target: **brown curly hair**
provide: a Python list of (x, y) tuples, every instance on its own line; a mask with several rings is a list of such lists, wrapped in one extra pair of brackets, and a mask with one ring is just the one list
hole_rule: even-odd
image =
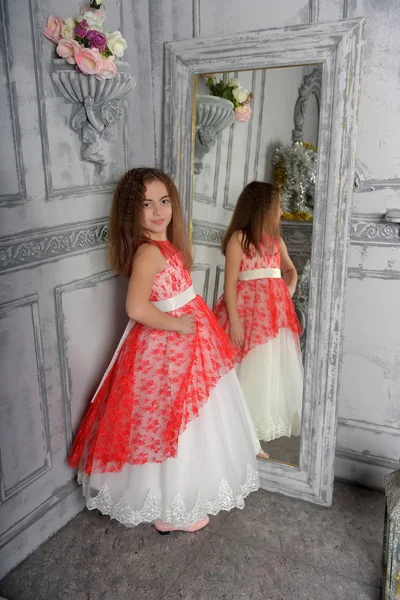
[(120, 179), (114, 194), (109, 221), (109, 235), (108, 254), (111, 265), (117, 273), (123, 276), (129, 276), (132, 259), (139, 246), (149, 240), (149, 236), (143, 227), (141, 218), (146, 194), (146, 183), (152, 181), (159, 180), (166, 186), (172, 210), (172, 218), (167, 230), (167, 238), (181, 253), (185, 266), (189, 271), (192, 265), (192, 259), (187, 240), (186, 231), (182, 207), (177, 188), (171, 178), (160, 170), (153, 168), (136, 168), (130, 170)]
[(267, 236), (267, 251), (273, 255), (275, 246), (274, 242), (280, 235), (280, 222), (277, 216), (280, 205), (280, 187), (266, 182), (253, 181), (244, 188), (239, 197), (229, 226), (224, 236), (222, 243), (222, 251), (225, 256), (227, 245), (231, 237), (236, 232), (240, 230), (243, 234), (242, 246), (244, 252), (248, 255), (251, 245), (260, 253), (260, 244), (264, 236)]

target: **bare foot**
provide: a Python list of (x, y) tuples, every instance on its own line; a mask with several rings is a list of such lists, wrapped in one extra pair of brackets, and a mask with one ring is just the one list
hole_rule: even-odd
[(262, 451), (257, 454), (257, 458), (260, 458), (266, 460), (270, 458), (268, 453), (263, 451)]

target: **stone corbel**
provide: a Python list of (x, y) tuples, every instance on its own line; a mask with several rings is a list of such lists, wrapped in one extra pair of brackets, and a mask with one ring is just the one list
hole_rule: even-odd
[(198, 174), (202, 172), (204, 161), (204, 156), (211, 150), (222, 131), (233, 123), (235, 117), (233, 104), (229, 100), (209, 95), (198, 95), (196, 98), (196, 125), (195, 142), (194, 173)]
[(118, 71), (114, 79), (99, 80), (93, 75), (86, 75), (76, 71), (74, 65), (69, 65), (65, 59), (53, 59), (53, 68), (52, 79), (56, 88), (65, 99), (75, 105), (71, 118), (70, 125), (73, 130), (79, 132), (82, 144), (81, 155), (83, 160), (98, 164), (99, 174), (103, 173), (107, 164), (107, 160), (103, 152), (102, 140), (105, 129), (117, 123), (122, 117), (121, 102), (135, 85), (135, 78), (129, 71), (129, 64), (125, 62), (118, 62)]

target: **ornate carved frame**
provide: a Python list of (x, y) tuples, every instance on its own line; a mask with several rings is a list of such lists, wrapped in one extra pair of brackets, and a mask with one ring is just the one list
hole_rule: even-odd
[(294, 128), (292, 131), (292, 141), (295, 142), (303, 141), (303, 131), (304, 121), (308, 100), (311, 94), (314, 94), (316, 98), (318, 106), (318, 112), (320, 112), (321, 92), (321, 85), (322, 81), (321, 70), (316, 68), (310, 73), (304, 77), (303, 82), (299, 89), (299, 93), (294, 110)]
[(193, 175), (195, 97), (195, 77), (199, 74), (322, 63), (322, 84), (316, 195), (318, 199), (314, 216), (309, 305), (309, 324), (305, 363), (304, 397), (300, 462), (299, 468), (268, 461), (260, 461), (259, 468), (263, 488), (329, 506), (332, 502), (336, 433), (337, 408), (349, 236), (350, 232), (351, 199), (354, 177), (356, 123), (359, 98), (364, 19), (351, 20), (258, 31), (223, 37), (203, 38), (165, 43), (164, 168), (174, 179), (180, 190), (189, 223), (191, 218)]

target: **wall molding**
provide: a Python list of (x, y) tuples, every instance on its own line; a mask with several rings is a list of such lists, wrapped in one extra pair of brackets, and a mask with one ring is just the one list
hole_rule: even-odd
[(355, 182), (354, 193), (362, 193), (378, 191), (382, 189), (400, 189), (400, 178), (388, 179), (362, 179), (356, 171)]
[(222, 240), (224, 234), (226, 230), (226, 226), (221, 224), (213, 223), (206, 222), (197, 220), (193, 220), (192, 225), (192, 242), (196, 244), (215, 247), (220, 247)]
[(192, 4), (193, 26), (193, 37), (196, 38), (200, 37), (201, 33), (201, 21), (200, 4), (200, 0), (192, 0)]
[(49, 498), (1, 535), (0, 540), (0, 579), (4, 576), (32, 553), (45, 541), (55, 534), (57, 530), (64, 526), (80, 512), (85, 507), (85, 501), (80, 488), (75, 481), (69, 481), (67, 484), (55, 490)]
[[(235, 207), (235, 204), (231, 203), (229, 199), (229, 185), (231, 174), (232, 164), (233, 142), (234, 130), (235, 122), (234, 120), (229, 129), (228, 150), (227, 156), (226, 175), (224, 189), (224, 194), (223, 207), (224, 209), (233, 211)], [(238, 76), (238, 72), (234, 72), (232, 77), (237, 78)]]
[(218, 293), (219, 283), (221, 276), (225, 271), (225, 267), (223, 266), (217, 265), (216, 270), (215, 283), (214, 287), (213, 302), (213, 307), (214, 307), (218, 299)]
[[(0, 274), (59, 260), (65, 257), (106, 247), (108, 236), (108, 218), (102, 218), (97, 220), (80, 222), (52, 228), (32, 230), (21, 234), (0, 238)], [(400, 244), (400, 224), (385, 222), (381, 215), (369, 215), (355, 214), (352, 219), (351, 226), (351, 245), (394, 246)], [(193, 219), (192, 241), (196, 244), (219, 247), (226, 229), (225, 225)], [(300, 250), (303, 244), (310, 244), (312, 237), (312, 223), (286, 222), (282, 226), (283, 235), (285, 242), (293, 251)], [(393, 272), (389, 271), (386, 278), (391, 278)]]
[[(246, 149), (245, 160), (245, 164), (243, 180), (243, 189), (249, 182), (250, 158), (252, 137), (253, 137), (254, 124), (255, 120), (252, 115), (248, 124), (247, 131)], [(254, 95), (257, 85), (257, 73), (258, 73), (255, 69), (252, 73), (251, 91)], [(261, 98), (260, 100), (260, 113), (264, 112), (263, 111), (263, 104), (261, 104)]]
[(400, 437), (400, 428), (393, 427), (362, 420), (356, 419), (352, 419), (338, 418), (338, 425), (345, 428), (360, 429), (373, 432), (374, 433), (382, 433), (396, 437)]
[(258, 181), (259, 159), (261, 143), (261, 137), (264, 109), (263, 111), (265, 97), (266, 85), (266, 75), (267, 71), (265, 68), (262, 72), (261, 81), (261, 87), (260, 104), (257, 135), (256, 150), (254, 164), (254, 180)]
[[(0, 307), (0, 319), (9, 313), (17, 309), (25, 307), (30, 307), (32, 322), (32, 328), (35, 347), (35, 355), (40, 403), (42, 421), (43, 449), (44, 460), (43, 465), (37, 468), (29, 474), (24, 477), (10, 488), (6, 489), (4, 484), (3, 469), (0, 469), (0, 501), (4, 502), (30, 485), (52, 468), (49, 421), (47, 391), (45, 379), (45, 370), (39, 311), (38, 298), (38, 294), (32, 294), (19, 299), (4, 303)], [(0, 455), (0, 465), (2, 463)]]
[(15, 77), (11, 75), (12, 71), (12, 67), (10, 59), (11, 46), (8, 8), (6, 3), (0, 2), (0, 19), (2, 34), (0, 37), (0, 45), (5, 63), (5, 71), (7, 86), (13, 135), (13, 145), (16, 163), (16, 167), (18, 186), (18, 192), (13, 194), (4, 194), (0, 195), (0, 205), (5, 206), (11, 206), (27, 202), (28, 200), (25, 180), (24, 176), (21, 134), (18, 111), (16, 86)]
[(54, 507), (79, 489), (79, 486), (76, 481), (70, 481), (58, 490), (55, 491), (52, 496), (38, 507), (34, 509), (22, 519), (3, 533), (0, 537), (0, 550), (2, 550), (5, 546), (11, 542), (44, 516), (47, 512), (53, 509)]
[(371, 269), (365, 269), (362, 267), (349, 267), (347, 273), (347, 277), (351, 279), (357, 279), (361, 280), (367, 278), (371, 278), (385, 280), (400, 280), (400, 271)]
[[(374, 179), (370, 177), (370, 174), (366, 166), (360, 161), (356, 159), (354, 182), (354, 186), (353, 193), (365, 193), (377, 191), (384, 189), (391, 189), (395, 190), (400, 188), (400, 178), (378, 179)], [(345, 9), (346, 16), (348, 11), (348, 0), (345, 0)], [(347, 16), (343, 17), (347, 19)]]
[(205, 278), (203, 286), (203, 292), (202, 296), (205, 302), (207, 302), (207, 300), (209, 289), (210, 274), (211, 266), (208, 264), (195, 263), (192, 268), (192, 271), (203, 272), (205, 273)]
[(352, 215), (351, 228), (351, 245), (374, 245), (383, 246), (400, 244), (400, 224), (385, 221), (383, 215), (356, 214)]
[(399, 462), (395, 460), (382, 456), (371, 454), (365, 454), (361, 452), (356, 451), (337, 446), (336, 449), (336, 458), (344, 459), (350, 461), (362, 463), (373, 466), (381, 467), (386, 469), (395, 470), (399, 469)]
[(319, 0), (310, 0), (309, 5), (309, 22), (312, 23), (317, 23), (319, 20)]
[(39, 229), (11, 236), (0, 238), (0, 273), (8, 272), (61, 259), (67, 256), (98, 249), (106, 245), (108, 237), (108, 218), (91, 221), (86, 221), (49, 229)]
[(67, 346), (68, 338), (65, 326), (66, 321), (63, 309), (63, 295), (78, 290), (94, 286), (101, 282), (118, 277), (116, 273), (112, 270), (108, 270), (59, 286), (54, 289), (58, 344), (61, 367), (61, 377), (62, 401), (64, 412), (64, 418), (66, 449), (68, 455), (73, 436), (72, 427), (71, 404), (71, 380), (70, 382)]

